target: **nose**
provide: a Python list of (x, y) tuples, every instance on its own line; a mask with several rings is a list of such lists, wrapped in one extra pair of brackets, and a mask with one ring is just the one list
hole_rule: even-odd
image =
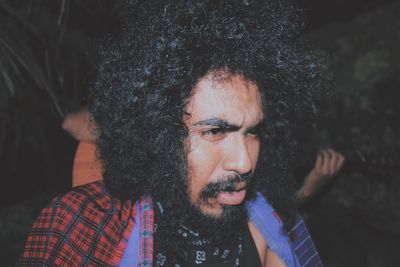
[(227, 171), (233, 171), (239, 174), (246, 174), (252, 171), (253, 166), (252, 165), (252, 160), (248, 146), (244, 137), (242, 136), (236, 136), (231, 138), (233, 139), (226, 144), (225, 153), (223, 163), (223, 168)]

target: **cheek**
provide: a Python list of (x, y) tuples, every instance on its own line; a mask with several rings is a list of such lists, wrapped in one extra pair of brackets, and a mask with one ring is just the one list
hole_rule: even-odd
[(218, 157), (219, 153), (215, 147), (209, 145), (207, 141), (203, 140), (200, 138), (193, 137), (191, 140), (190, 150), (188, 155), (189, 173), (189, 192), (191, 200), (195, 201), (205, 185), (209, 183), (212, 179), (213, 175), (217, 168), (218, 164)]
[(253, 170), (254, 170), (257, 164), (257, 163), (259, 156), (260, 149), (261, 143), (259, 139), (256, 139), (251, 141), (248, 147), (249, 147), (249, 154), (251, 158), (253, 165)]

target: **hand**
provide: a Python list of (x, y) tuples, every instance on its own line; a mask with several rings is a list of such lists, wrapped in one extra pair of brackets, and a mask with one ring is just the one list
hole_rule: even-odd
[(314, 168), (310, 172), (305, 179), (304, 183), (301, 189), (297, 193), (299, 199), (303, 200), (313, 195), (314, 194), (331, 180), (334, 176), (342, 167), (344, 163), (345, 159), (343, 155), (337, 152), (332, 149), (324, 149), (318, 153)]

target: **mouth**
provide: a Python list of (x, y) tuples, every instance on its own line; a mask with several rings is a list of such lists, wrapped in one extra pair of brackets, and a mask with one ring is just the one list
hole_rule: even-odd
[(213, 203), (217, 203), (222, 206), (227, 205), (238, 205), (242, 204), (246, 196), (247, 190), (247, 186), (250, 181), (250, 178), (246, 178), (243, 176), (236, 176), (234, 177), (224, 177), (220, 180), (216, 182), (207, 184), (200, 194), (200, 197), (203, 201)]
[(244, 200), (246, 195), (246, 184), (243, 183), (238, 185), (233, 189), (235, 190), (222, 191), (217, 194), (216, 198), (218, 203), (222, 205), (237, 205), (241, 204)]

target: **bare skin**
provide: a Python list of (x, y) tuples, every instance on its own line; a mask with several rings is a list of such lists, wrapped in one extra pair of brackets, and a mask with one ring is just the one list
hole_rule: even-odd
[(94, 125), (91, 121), (91, 117), (90, 113), (86, 110), (80, 110), (82, 111), (72, 112), (67, 114), (64, 119), (62, 124), (62, 128), (77, 140), (86, 143), (95, 143), (96, 135), (96, 130)]
[(254, 130), (263, 120), (264, 116), (262, 109), (260, 95), (257, 87), (252, 83), (238, 76), (227, 77), (227, 80), (219, 81), (211, 75), (202, 79), (194, 89), (194, 94), (187, 105), (186, 111), (188, 115), (185, 122), (189, 130), (188, 164), (190, 169), (188, 191), (191, 202), (205, 214), (217, 217), (221, 215), (223, 205), (238, 205), (243, 203), (246, 193), (246, 183), (237, 184), (237, 193), (229, 193), (221, 192), (215, 197), (205, 200), (200, 197), (202, 190), (208, 183), (230, 179), (237, 175), (252, 173), (255, 169), (259, 155), (260, 141)]
[(285, 266), (283, 262), (280, 259), (268, 246), (261, 234), (255, 226), (254, 226), (250, 221), (248, 225), (253, 238), (256, 245), (262, 266), (267, 267), (283, 267)]
[[(298, 200), (302, 203), (307, 201), (312, 198), (315, 194), (328, 184), (341, 169), (345, 161), (344, 156), (338, 152), (332, 149), (324, 149), (318, 153), (314, 167), (308, 174), (305, 179), (302, 187), (296, 193)], [(96, 128), (91, 119), (90, 113), (86, 110), (79, 111), (67, 114), (61, 127), (77, 140), (83, 143), (87, 143), (94, 144), (96, 139)], [(78, 182), (79, 185), (87, 181), (82, 182)], [(95, 159), (95, 154), (91, 158)], [(97, 178), (101, 180), (101, 177)], [(95, 151), (94, 147), (92, 150)]]
[[(238, 184), (237, 193), (221, 193), (216, 197), (205, 201), (199, 198), (200, 191), (207, 183), (223, 179), (228, 179), (236, 174), (242, 175), (254, 171), (259, 156), (260, 142), (255, 129), (264, 118), (258, 88), (252, 83), (239, 76), (232, 76), (222, 82), (214, 80), (211, 75), (202, 79), (195, 88), (194, 93), (187, 106), (186, 111), (191, 115), (186, 118), (185, 122), (189, 130), (188, 160), (190, 168), (189, 184), (188, 193), (193, 204), (197, 206), (206, 214), (214, 216), (220, 216), (223, 205), (238, 205), (243, 202), (246, 192), (245, 185)], [(328, 179), (340, 169), (345, 158), (332, 150), (319, 153), (314, 168), (309, 174), (303, 187), (297, 194), (303, 198), (309, 197), (318, 186), (322, 179)], [(95, 131), (90, 128), (90, 115), (86, 110), (78, 113), (68, 114), (62, 126), (79, 141), (91, 143), (95, 141)], [(249, 222), (249, 228), (256, 245), (262, 266), (275, 267), (285, 266), (276, 254), (271, 250), (263, 237), (253, 224)]]
[[(260, 142), (255, 129), (264, 118), (258, 89), (255, 85), (239, 76), (232, 76), (222, 82), (214, 81), (211, 75), (201, 80), (195, 88), (195, 93), (187, 105), (187, 111), (190, 115), (185, 122), (189, 130), (189, 149), (188, 160), (190, 168), (189, 187), (189, 194), (191, 202), (200, 208), (204, 214), (220, 217), (223, 205), (237, 205), (243, 203), (246, 189), (243, 185), (237, 185), (238, 192), (233, 194), (221, 193), (216, 197), (205, 201), (199, 198), (199, 194), (207, 183), (231, 177), (235, 174), (242, 175), (254, 171), (259, 156)], [(263, 266), (274, 267), (280, 267), (285, 266), (277, 255), (269, 249), (265, 239), (250, 221), (249, 228), (256, 245), (259, 256)]]
[(323, 187), (332, 180), (333, 177), (339, 172), (343, 165), (345, 160), (344, 156), (338, 152), (332, 149), (324, 149), (319, 152), (313, 169), (309, 173), (306, 177), (302, 187), (297, 193), (297, 197), (300, 202), (304, 202), (311, 198)]

